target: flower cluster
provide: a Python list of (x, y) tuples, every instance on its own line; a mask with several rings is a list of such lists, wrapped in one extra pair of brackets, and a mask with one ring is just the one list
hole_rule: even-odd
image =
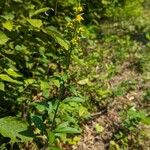
[(85, 19), (82, 17), (83, 13), (82, 14), (83, 8), (80, 6), (76, 7), (74, 7), (75, 14), (75, 18), (68, 22), (67, 27), (68, 27), (70, 32), (72, 36), (71, 35), (71, 40), (70, 40), (72, 45), (78, 45), (80, 38), (81, 33), (85, 31), (84, 30), (82, 26), (81, 28), (81, 22)]

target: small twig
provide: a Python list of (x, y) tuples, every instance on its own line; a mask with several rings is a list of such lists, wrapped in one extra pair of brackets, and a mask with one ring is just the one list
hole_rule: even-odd
[(55, 7), (55, 11), (54, 9), (55, 13), (55, 17), (57, 14), (57, 10), (58, 4), (58, 0), (56, 0)]
[(107, 110), (106, 109), (102, 110), (102, 111), (91, 114), (91, 117), (93, 117), (101, 115), (107, 112)]

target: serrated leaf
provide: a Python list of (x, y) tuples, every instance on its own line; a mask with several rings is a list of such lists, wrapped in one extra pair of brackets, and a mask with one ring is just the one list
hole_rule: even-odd
[(49, 35), (54, 38), (57, 43), (67, 50), (69, 49), (69, 45), (67, 41), (63, 39), (63, 38), (59, 32), (53, 27), (48, 27), (47, 29), (43, 29), (43, 32)]
[(48, 11), (50, 8), (48, 7), (44, 7), (46, 8), (42, 8), (37, 10), (30, 15), (30, 17), (32, 17), (41, 13)]
[(0, 132), (4, 137), (8, 137), (11, 138), (12, 143), (13, 142), (17, 142), (15, 141), (21, 140), (23, 142), (31, 141), (33, 140), (33, 136), (32, 132), (28, 130), (28, 126), (27, 122), (23, 121), (19, 118), (15, 117), (4, 117), (6, 118), (1, 118), (0, 121)]
[(5, 91), (5, 86), (3, 82), (0, 82), (0, 89), (1, 91)]
[(40, 28), (42, 25), (42, 20), (38, 19), (27, 19), (27, 20), (33, 27)]
[(4, 45), (9, 39), (4, 33), (0, 31), (0, 45)]
[(1, 80), (9, 82), (19, 84), (23, 84), (21, 82), (13, 79), (7, 75), (5, 74), (0, 74), (0, 78)]
[(3, 27), (9, 31), (12, 31), (13, 27), (13, 23), (11, 21), (7, 21), (3, 23), (2, 22)]
[(11, 68), (8, 69), (4, 71), (8, 72), (6, 73), (9, 75), (16, 78), (18, 77), (22, 77), (22, 75), (21, 75), (16, 72)]
[(65, 103), (70, 102), (85, 102), (85, 99), (84, 99), (80, 97), (68, 97), (62, 101)]

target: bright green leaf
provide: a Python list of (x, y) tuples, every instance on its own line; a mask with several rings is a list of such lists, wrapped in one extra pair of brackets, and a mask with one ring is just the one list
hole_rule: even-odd
[(7, 75), (5, 74), (0, 74), (0, 78), (1, 80), (9, 82), (19, 84), (23, 84), (21, 82), (13, 79)]
[(4, 33), (0, 31), (0, 45), (4, 45), (9, 39)]
[(79, 115), (80, 117), (88, 114), (87, 108), (86, 108), (82, 106), (80, 106), (79, 109)]
[(53, 144), (53, 143), (55, 140), (55, 134), (52, 132), (48, 130), (47, 132), (48, 138), (48, 143), (49, 145)]
[(33, 27), (40, 28), (42, 25), (42, 20), (38, 19), (27, 19), (27, 20)]
[(22, 75), (21, 75), (16, 72), (11, 68), (8, 69), (4, 71), (8, 72), (6, 73), (9, 75), (16, 78), (18, 77), (22, 77)]
[(0, 89), (1, 91), (5, 91), (5, 86), (3, 82), (0, 82)]
[(12, 31), (13, 27), (13, 23), (11, 21), (7, 21), (3, 23), (2, 22), (3, 27), (8, 30), (11, 31)]
[(98, 124), (95, 125), (96, 132), (100, 133), (104, 131), (104, 127)]
[(71, 133), (69, 134), (82, 133), (80, 132), (82, 131), (75, 128), (69, 127), (66, 127), (62, 128), (57, 128), (53, 131), (59, 133)]
[(30, 15), (30, 17), (32, 17), (41, 13), (43, 13), (49, 10), (51, 8), (47, 7), (44, 7), (46, 8), (42, 8), (37, 10)]
[(28, 130), (28, 126), (27, 122), (23, 121), (20, 119), (16, 117), (4, 117), (6, 118), (1, 118), (0, 121), (0, 132), (4, 137), (8, 137), (11, 138), (12, 143), (13, 142), (19, 141), (17, 140), (19, 139), (24, 142), (31, 141), (33, 140), (33, 136), (32, 132)]
[(84, 99), (80, 97), (68, 97), (62, 101), (65, 103), (68, 102), (85, 102), (85, 99)]

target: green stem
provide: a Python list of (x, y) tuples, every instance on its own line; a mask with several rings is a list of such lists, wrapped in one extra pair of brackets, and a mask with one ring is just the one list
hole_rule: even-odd
[(60, 92), (58, 100), (58, 103), (56, 107), (53, 119), (52, 124), (52, 129), (54, 129), (56, 125), (55, 124), (55, 120), (57, 116), (57, 114), (60, 104), (63, 99), (65, 91), (65, 88), (64, 83), (63, 83), (60, 88)]

